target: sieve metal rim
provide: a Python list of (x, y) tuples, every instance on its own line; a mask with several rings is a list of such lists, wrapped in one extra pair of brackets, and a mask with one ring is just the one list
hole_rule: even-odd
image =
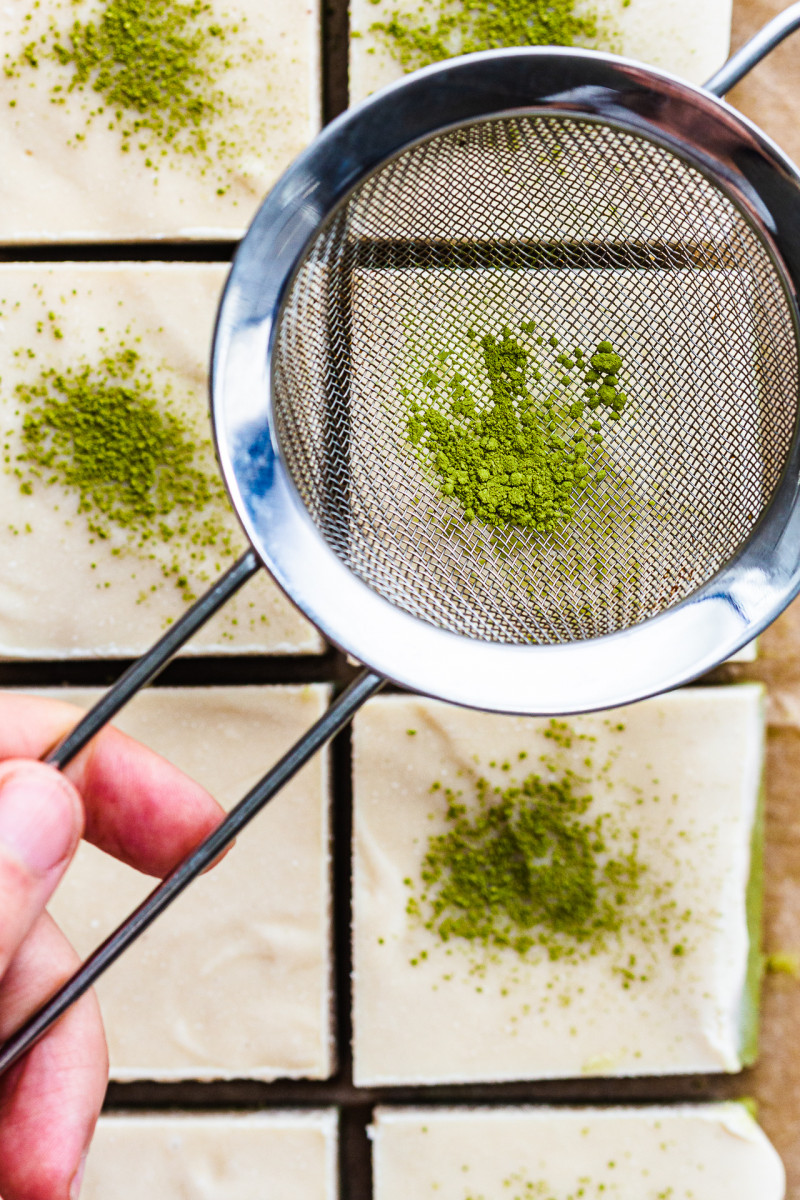
[(738, 556), (704, 586), (674, 608), (629, 629), (589, 641), (555, 646), (514, 646), (475, 641), (439, 629), (398, 609), (355, 576), (330, 550), (302, 504), (284, 465), (271, 418), (270, 371), (274, 332), (284, 297), (308, 244), (350, 192), (376, 169), (416, 142), (458, 125), (513, 114), (548, 114), (599, 120), (660, 144), (703, 172), (735, 202), (769, 250), (784, 284), (796, 326), (800, 249), (793, 241), (793, 218), (800, 210), (800, 176), (789, 160), (752, 124), (715, 97), (662, 72), (597, 52), (537, 48), (491, 51), (435, 65), (386, 88), (332, 123), (281, 179), (265, 201), (237, 253), (221, 303), (212, 356), (212, 415), (221, 468), (236, 510), (257, 553), (286, 593), (332, 642), (396, 683), (468, 706), (505, 712), (566, 713), (623, 704), (683, 683), (716, 665), (760, 632), (800, 590), (800, 450), (796, 429), (786, 468), (767, 511)]

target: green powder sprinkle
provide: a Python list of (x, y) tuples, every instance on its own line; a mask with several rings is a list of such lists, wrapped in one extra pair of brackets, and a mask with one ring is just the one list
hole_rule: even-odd
[(64, 104), (67, 92), (95, 92), (98, 104), (87, 115), (87, 125), (96, 120), (121, 133), (121, 149), (126, 152), (134, 148), (149, 153), (144, 165), (156, 169), (161, 154), (147, 150), (155, 141), (164, 149), (207, 158), (209, 153), (208, 127), (232, 107), (219, 79), (232, 60), (225, 44), (239, 26), (225, 26), (213, 17), (212, 5), (201, 0), (104, 0), (95, 20), (75, 20), (68, 29), (59, 29), (52, 23), (45, 38), (26, 46), (18, 63), (6, 63), (5, 73), (18, 76), (20, 68), (37, 68), (41, 59), (53, 60), (71, 72), (65, 82), (54, 85), (51, 98), (54, 104)]
[[(610, 1195), (610, 1184), (601, 1178), (597, 1179), (581, 1175), (567, 1193), (554, 1191), (551, 1185), (540, 1179), (532, 1180), (520, 1172), (503, 1179), (503, 1200), (603, 1200)], [(670, 1188), (669, 1193), (659, 1192), (653, 1200), (677, 1200)], [(465, 1196), (465, 1200), (489, 1200), (484, 1193), (477, 1194), (470, 1192)], [(461, 1169), (466, 1173), (470, 1168), (465, 1164)], [(608, 1167), (613, 1168), (614, 1164), (609, 1162)]]
[(523, 957), (533, 948), (543, 947), (551, 959), (573, 956), (581, 946), (593, 951), (622, 929), (626, 909), (638, 892), (643, 868), (638, 858), (636, 839), (624, 854), (614, 853), (606, 831), (607, 817), (590, 817), (592, 797), (578, 792), (578, 779), (569, 770), (558, 780), (546, 780), (532, 773), (518, 786), (493, 790), (484, 778), (476, 783), (476, 804), (467, 807), (450, 789), (445, 792), (447, 830), (431, 836), (421, 866), (421, 894), (410, 899), (408, 909), (444, 942), (458, 938), (490, 948), (510, 948)]
[(608, 33), (602, 37), (597, 15), (593, 10), (575, 13), (575, 0), (503, 0), (502, 4), (492, 0), (438, 0), (435, 4), (427, 6), (432, 16), (406, 14), (395, 10), (386, 21), (375, 21), (369, 28), (380, 35), (395, 59), (408, 71), (461, 54), (504, 47), (549, 45), (562, 46), (597, 46), (601, 36), (606, 48), (611, 48)]
[[(104, 540), (121, 531), (128, 547), (146, 551), (154, 540), (167, 545), (176, 537), (194, 547), (192, 558), (201, 558), (205, 547), (227, 555), (232, 551), (221, 508), (224, 492), (219, 478), (202, 464), (211, 458), (209, 441), (197, 438), (165, 397), (163, 380), (156, 383), (134, 348), (123, 348), (91, 364), (44, 369), (34, 381), (16, 384), (15, 397), (24, 408), (20, 450), (11, 469), (19, 480), (22, 494), (29, 494), (39, 486), (57, 484), (78, 496), (78, 512), (84, 514), (91, 536)], [(163, 568), (166, 575), (173, 576), (186, 600), (193, 598), (180, 560), (186, 551), (176, 549), (173, 561)]]
[[(409, 407), (407, 435), (423, 463), (433, 472), (440, 493), (458, 502), (467, 521), (477, 520), (491, 526), (516, 526), (547, 532), (575, 518), (577, 497), (588, 484), (601, 483), (607, 474), (601, 463), (603, 437), (599, 420), (584, 420), (604, 412), (611, 421), (620, 418), (629, 398), (617, 385), (624, 363), (609, 341), (604, 339), (590, 357), (591, 371), (582, 371), (583, 353), (559, 354), (553, 364), (546, 365), (504, 326), (499, 338), (488, 332), (480, 338), (483, 368), (488, 381), (489, 403), (477, 403), (474, 393), (486, 390), (481, 380), (468, 380), (460, 371), (448, 372), (446, 365), (450, 350), (442, 350), (434, 364), (421, 373), (420, 381), (431, 402), (423, 403), (403, 391)], [(531, 334), (531, 323), (522, 323), (522, 332)], [(471, 328), (466, 334), (473, 342), (479, 335)], [(549, 341), (555, 349), (559, 340), (554, 336)], [(554, 388), (553, 372), (560, 372)]]

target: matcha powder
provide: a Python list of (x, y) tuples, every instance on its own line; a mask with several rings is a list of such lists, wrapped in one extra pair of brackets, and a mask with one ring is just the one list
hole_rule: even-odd
[[(28, 68), (37, 68), (42, 58), (53, 60), (70, 73), (52, 88), (51, 102), (64, 105), (68, 92), (94, 92), (97, 102), (87, 112), (87, 125), (96, 120), (121, 133), (121, 150), (137, 149), (146, 153), (145, 165), (154, 169), (170, 151), (209, 159), (209, 126), (232, 106), (219, 82), (222, 72), (232, 64), (231, 51), (225, 46), (239, 26), (225, 26), (213, 18), (211, 6), (203, 0), (104, 0), (93, 19), (76, 19), (67, 29), (51, 24), (47, 34), (25, 46), (20, 62), (6, 64), (6, 74), (13, 77)], [(227, 145), (217, 139), (215, 158)], [(78, 142), (86, 135), (76, 134)]]
[(453, 791), (446, 791), (446, 831), (431, 836), (421, 865), (421, 894), (410, 899), (408, 909), (445, 943), (456, 937), (489, 948), (508, 947), (522, 955), (539, 946), (553, 959), (574, 955), (581, 946), (592, 952), (622, 928), (626, 908), (637, 895), (643, 868), (637, 857), (636, 839), (625, 854), (614, 853), (603, 815), (591, 818), (592, 796), (580, 793), (578, 779), (568, 771), (559, 779), (545, 779), (533, 773), (517, 786), (492, 789), (484, 778), (477, 783), (477, 803), (468, 807)]
[(114, 539), (117, 554), (121, 544), (145, 551), (154, 541), (168, 545), (176, 537), (183, 543), (163, 568), (166, 575), (174, 577), (186, 600), (192, 599), (181, 558), (200, 560), (208, 548), (230, 553), (221, 507), (223, 488), (215, 474), (204, 466), (210, 447), (195, 437), (180, 414), (162, 400), (163, 382), (156, 383), (134, 348), (123, 348), (97, 362), (63, 369), (47, 368), (32, 382), (17, 384), (14, 396), (24, 409), (20, 450), (10, 468), (18, 476), (22, 493), (29, 494), (39, 485), (59, 485), (78, 497), (78, 512), (84, 514), (93, 539)]
[[(408, 437), (428, 471), (433, 471), (438, 491), (458, 502), (467, 521), (477, 520), (491, 526), (514, 526), (547, 532), (574, 519), (578, 495), (589, 483), (601, 484), (607, 473), (599, 457), (604, 438), (600, 415), (613, 422), (619, 419), (629, 399), (617, 380), (624, 363), (608, 340), (601, 341), (588, 359), (580, 347), (556, 355), (552, 364), (542, 362), (543, 336), (533, 337), (535, 322), (523, 322), (522, 330), (530, 335), (536, 349), (529, 349), (505, 326), (498, 337), (488, 332), (479, 339), (485, 380), (468, 380), (461, 371), (448, 371), (449, 350), (440, 351), (437, 361), (423, 372), (419, 381), (431, 400), (427, 403), (412, 397), (408, 388), (403, 393), (409, 406)], [(547, 340), (550, 351), (558, 349), (559, 339), (553, 335)], [(476, 399), (476, 391), (488, 392), (488, 399)], [(466, 333), (474, 340), (479, 337), (473, 328)]]
[(596, 46), (601, 33), (595, 11), (583, 8), (577, 13), (574, 0), (487, 0), (440, 0), (428, 7), (431, 17), (413, 16), (394, 10), (388, 20), (374, 22), (370, 29), (380, 35), (392, 54), (407, 71), (457, 55), (501, 47), (549, 45), (564, 46)]

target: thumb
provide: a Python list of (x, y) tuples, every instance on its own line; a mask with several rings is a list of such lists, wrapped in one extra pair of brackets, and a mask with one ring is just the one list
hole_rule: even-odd
[(0, 911), (3, 915), (0, 931), (0, 978), (4, 974), (12, 958), (46, 904), (72, 858), (83, 829), (83, 810), (79, 795), (71, 783), (53, 767), (28, 760), (11, 760), (0, 764)]

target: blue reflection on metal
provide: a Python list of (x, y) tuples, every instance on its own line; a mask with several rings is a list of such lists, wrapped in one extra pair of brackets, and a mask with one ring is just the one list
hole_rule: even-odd
[(255, 514), (255, 501), (265, 497), (273, 485), (275, 466), (275, 454), (271, 441), (269, 428), (263, 422), (255, 422), (239, 431), (235, 441), (233, 460), (235, 477), (238, 483), (242, 498), (251, 515)]

